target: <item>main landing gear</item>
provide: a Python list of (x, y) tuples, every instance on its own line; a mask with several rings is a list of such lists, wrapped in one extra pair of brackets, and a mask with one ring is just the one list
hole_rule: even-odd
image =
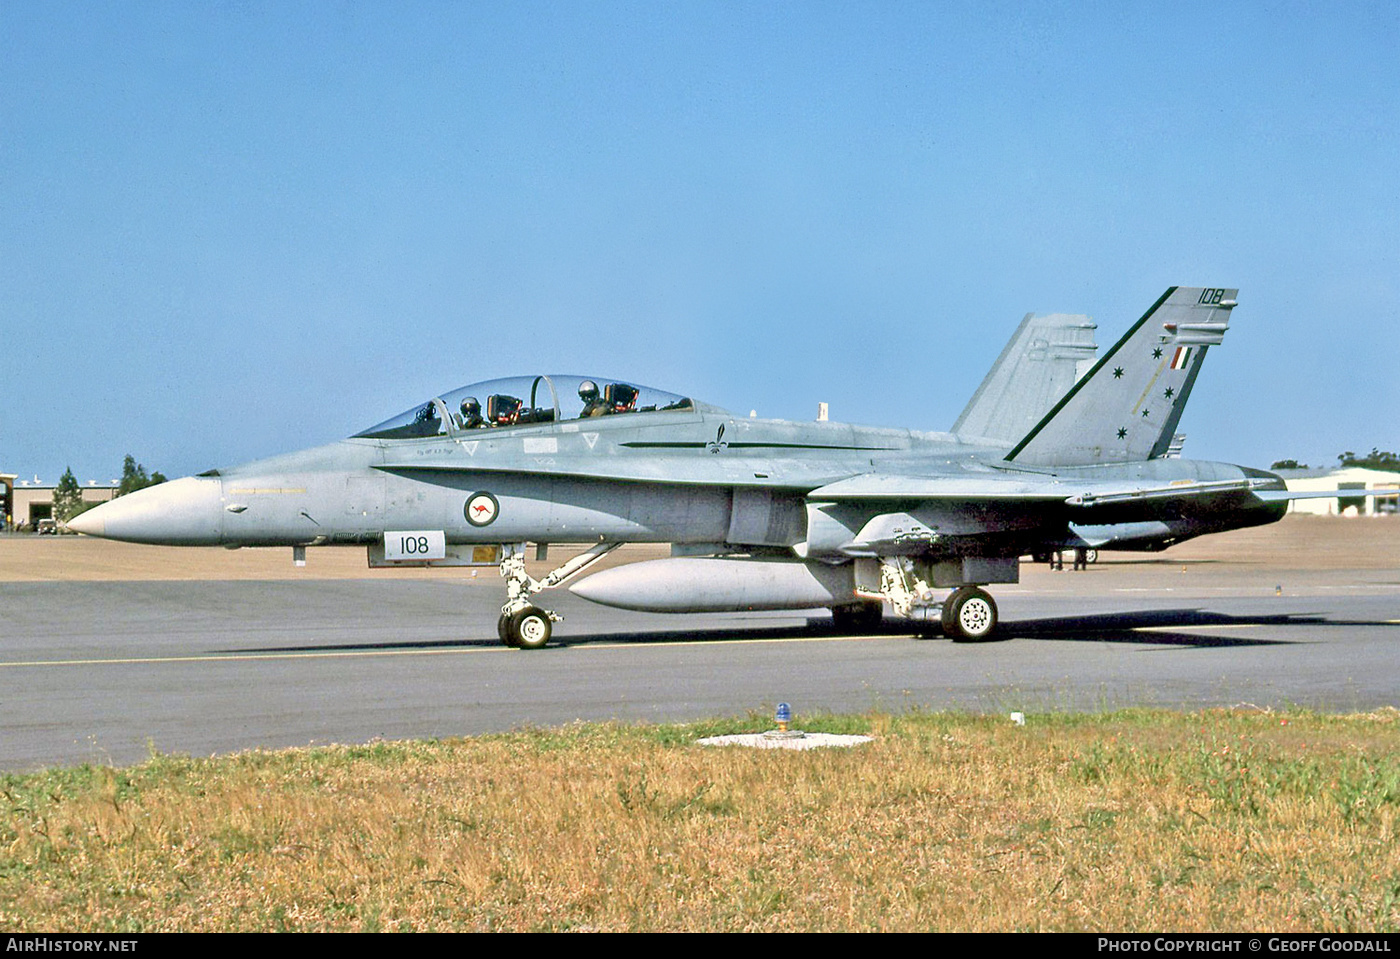
[[(998, 609), (991, 595), (979, 586), (965, 585), (956, 588), (941, 603), (937, 601), (937, 591), (930, 586), (918, 564), (907, 557), (880, 557), (878, 592), (870, 586), (857, 586), (857, 594), (867, 601), (882, 600), (890, 602), (895, 614), (935, 629), (936, 622), (944, 634), (956, 641), (973, 642), (986, 640), (994, 634), (998, 621)], [(879, 622), (880, 603), (865, 602), (833, 608), (833, 620), (838, 630), (867, 631)], [(872, 606), (876, 618), (868, 620)]]
[(535, 593), (557, 586), (593, 564), (617, 547), (620, 543), (599, 543), (537, 581), (527, 574), (524, 557), (527, 544), (504, 544), (500, 572), (507, 581), (508, 601), (503, 605), (497, 626), (499, 638), (506, 646), (523, 649), (540, 649), (548, 643), (552, 634), (552, 624), (562, 619), (558, 614), (535, 605), (528, 600)]

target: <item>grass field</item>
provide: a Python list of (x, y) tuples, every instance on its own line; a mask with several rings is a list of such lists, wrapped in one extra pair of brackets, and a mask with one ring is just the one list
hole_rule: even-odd
[(807, 729), (875, 734), (865, 747), (798, 752), (694, 746), (700, 736), (765, 728), (762, 718), (678, 727), (586, 725), (481, 738), (249, 753), (209, 760), (158, 755), (132, 769), (86, 767), (0, 777), (0, 927), (9, 930), (1329, 930), (1396, 931), (1399, 926), (1400, 711), (1347, 716), (1249, 711), (1030, 716), (1022, 728), (999, 716), (934, 714), (798, 717)]

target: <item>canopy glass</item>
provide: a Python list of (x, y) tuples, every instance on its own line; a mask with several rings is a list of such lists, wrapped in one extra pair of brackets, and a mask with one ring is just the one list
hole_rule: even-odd
[(361, 438), (390, 439), (428, 437), (481, 429), (495, 429), (604, 416), (694, 409), (693, 401), (680, 395), (609, 378), (551, 374), (498, 379), (471, 384), (433, 398), (355, 435)]

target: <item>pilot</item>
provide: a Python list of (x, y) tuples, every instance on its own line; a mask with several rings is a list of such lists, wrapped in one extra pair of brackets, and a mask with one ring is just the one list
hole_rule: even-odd
[(488, 426), (487, 422), (482, 415), (479, 401), (473, 396), (468, 396), (463, 399), (460, 405), (460, 429), (473, 429)]
[(581, 418), (601, 416), (611, 412), (606, 403), (601, 400), (598, 385), (593, 380), (585, 380), (579, 385), (578, 394), (584, 405), (580, 416)]
[(609, 385), (604, 391), (604, 401), (609, 407), (611, 413), (628, 413), (634, 411), (638, 393), (636, 389), (627, 384), (621, 383), (615, 383)]

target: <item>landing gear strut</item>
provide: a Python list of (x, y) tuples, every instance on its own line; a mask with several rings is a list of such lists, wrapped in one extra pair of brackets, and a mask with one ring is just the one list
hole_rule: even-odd
[[(957, 588), (941, 603), (935, 600), (936, 592), (928, 583), (931, 578), (921, 566), (908, 557), (880, 557), (878, 595), (873, 591), (857, 593), (872, 599), (879, 597), (889, 601), (896, 615), (929, 625), (940, 624), (944, 634), (957, 641), (980, 641), (989, 638), (996, 629), (998, 618), (997, 606), (989, 593), (976, 585), (964, 585)], [(841, 629), (841, 620), (837, 618), (837, 609), (833, 609), (833, 617)], [(859, 607), (843, 607), (852, 610)]]
[(553, 571), (540, 580), (531, 579), (526, 570), (525, 557), (526, 544), (504, 544), (500, 572), (507, 581), (508, 601), (503, 605), (498, 622), (498, 636), (506, 646), (523, 649), (539, 649), (547, 644), (552, 634), (552, 623), (563, 618), (552, 611), (538, 607), (528, 600), (534, 593), (557, 586), (593, 564), (617, 547), (620, 543), (599, 543)]

